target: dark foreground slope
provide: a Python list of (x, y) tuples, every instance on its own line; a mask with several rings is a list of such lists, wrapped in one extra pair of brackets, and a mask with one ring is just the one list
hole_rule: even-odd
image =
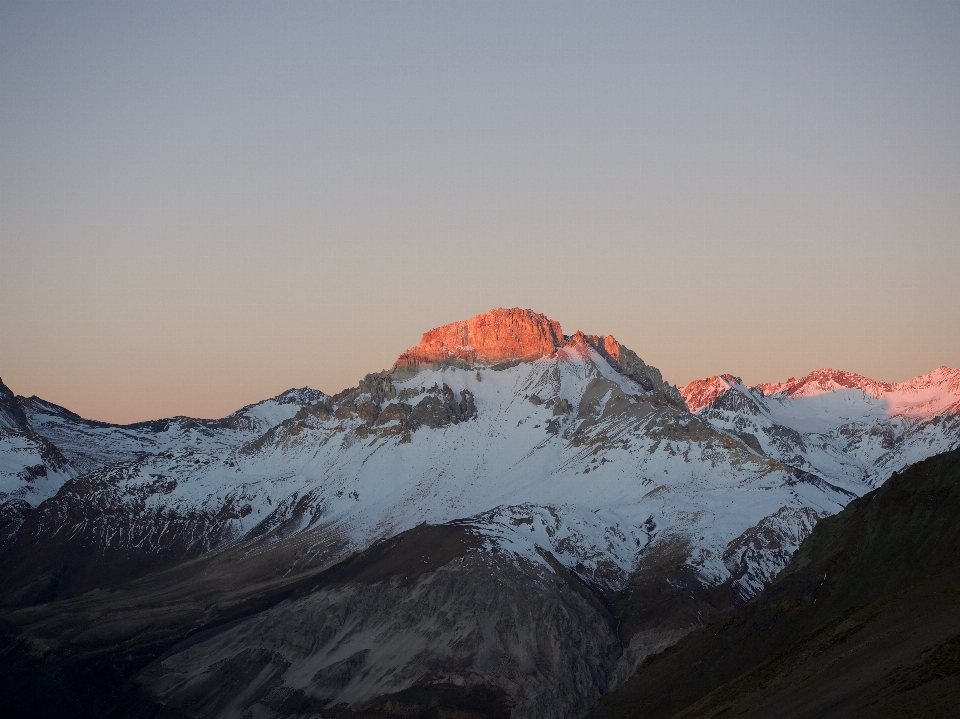
[(647, 660), (622, 688), (603, 697), (589, 717), (682, 717), (795, 718), (866, 717), (960, 717), (960, 450), (927, 459), (890, 478), (881, 488), (853, 502), (838, 515), (821, 521), (774, 583), (732, 617), (691, 634), (675, 646)]
[[(196, 559), (118, 587), (94, 590), (77, 597), (0, 612), (0, 716), (76, 718), (337, 717), (360, 719), (456, 717), (463, 719), (505, 719), (509, 716), (552, 717), (585, 711), (599, 693), (613, 686), (622, 652), (613, 618), (595, 597), (551, 556), (556, 572), (521, 566), (504, 553), (482, 551), (483, 540), (468, 525), (419, 526), (331, 566), (319, 559), (298, 565), (293, 554), (307, 550), (304, 543), (247, 544)], [(666, 632), (655, 650), (676, 639), (675, 632)]]

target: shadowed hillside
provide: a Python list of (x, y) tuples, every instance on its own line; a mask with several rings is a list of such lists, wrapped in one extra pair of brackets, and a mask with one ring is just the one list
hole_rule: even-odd
[(894, 476), (879, 489), (856, 500), (836, 516), (821, 521), (774, 583), (730, 618), (697, 631), (670, 649), (649, 658), (622, 688), (601, 698), (589, 717), (697, 718), (718, 717), (946, 717), (960, 716), (960, 456), (960, 451), (951, 451), (921, 462)]

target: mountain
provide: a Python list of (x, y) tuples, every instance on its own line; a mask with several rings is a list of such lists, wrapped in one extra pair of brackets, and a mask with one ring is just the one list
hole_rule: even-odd
[(717, 428), (734, 433), (757, 451), (798, 468), (829, 478), (831, 482), (855, 492), (864, 484), (875, 487), (895, 471), (924, 458), (955, 447), (960, 431), (960, 370), (943, 367), (904, 383), (887, 384), (852, 373), (828, 369), (819, 369), (798, 380), (746, 387), (738, 377), (723, 375), (691, 383), (680, 390), (691, 411)]
[(6, 522), (5, 518), (22, 515), (30, 507), (54, 495), (66, 481), (77, 474), (77, 470), (52, 442), (35, 431), (21, 405), (7, 386), (0, 379), (0, 525)]
[(132, 461), (149, 454), (182, 449), (189, 447), (203, 451), (235, 446), (260, 436), (268, 429), (293, 416), (301, 407), (323, 401), (327, 395), (309, 388), (289, 390), (273, 398), (245, 407), (222, 419), (211, 420), (177, 417), (125, 425), (117, 425), (85, 419), (66, 409), (36, 397), (20, 398), (18, 404), (27, 420), (45, 437), (56, 444), (69, 459), (73, 466), (84, 472), (117, 462)]
[[(465, 716), (562, 717), (584, 712), (601, 693), (617, 688), (646, 656), (739, 607), (774, 578), (814, 526), (881, 482), (881, 471), (960, 443), (955, 408), (960, 395), (945, 369), (934, 388), (917, 388), (930, 412), (888, 417), (861, 387), (824, 390), (821, 394), (747, 388), (730, 375), (678, 389), (612, 336), (564, 334), (559, 323), (529, 310), (500, 309), (429, 331), (392, 366), (333, 396), (299, 390), (247, 408), (222, 421), (170, 420), (120, 427), (89, 422), (36, 398), (16, 398), (24, 416), (82, 470), (49, 497), (0, 523), (0, 601), (11, 652), (9, 670), (38, 676), (22, 693), (57, 697), (59, 715), (108, 713), (119, 701), (171, 716), (294, 715), (395, 716), (445, 710)], [(856, 421), (828, 411), (847, 404), (864, 408)], [(837, 426), (861, 438), (842, 444), (823, 428)], [(903, 431), (885, 448), (883, 432)]]
[(774, 582), (733, 616), (692, 634), (670, 649), (651, 658), (621, 689), (604, 697), (588, 716), (601, 717), (763, 717), (950, 717), (960, 715), (960, 524), (960, 451), (955, 450), (918, 463), (852, 503), (836, 516), (822, 520)]

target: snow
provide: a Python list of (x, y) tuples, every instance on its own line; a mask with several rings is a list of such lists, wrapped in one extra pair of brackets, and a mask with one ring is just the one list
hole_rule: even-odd
[(76, 474), (71, 468), (49, 466), (44, 459), (42, 446), (38, 440), (20, 431), (5, 429), (0, 429), (0, 503), (13, 499), (23, 500), (34, 506), (55, 494), (65, 482)]
[[(447, 385), (456, 393), (473, 392), (478, 413), (475, 419), (436, 429), (421, 427), (403, 444), (396, 435), (366, 439), (356, 435), (359, 419), (315, 421), (293, 435), (278, 431), (272, 443), (253, 453), (211, 446), (149, 457), (125, 482), (129, 491), (158, 475), (178, 480), (170, 493), (150, 493), (146, 507), (187, 514), (193, 508), (215, 513), (223, 504), (249, 505), (249, 515), (229, 520), (229, 536), (241, 537), (265, 519), (272, 524), (293, 519), (297, 507), (296, 529), (345, 538), (347, 548), (358, 549), (422, 523), (469, 522), (498, 546), (534, 562), (543, 562), (541, 549), (548, 549), (570, 568), (623, 581), (637, 566), (639, 551), (658, 536), (682, 535), (694, 542), (697, 568), (711, 584), (730, 575), (721, 557), (730, 540), (783, 507), (813, 507), (823, 515), (838, 511), (849, 497), (807, 485), (796, 486), (791, 471), (741, 448), (722, 449), (718, 433), (702, 442), (658, 437), (662, 425), (686, 427), (697, 421), (680, 408), (654, 410), (642, 402), (645, 393), (635, 382), (617, 374), (592, 350), (580, 353), (563, 349), (554, 356), (503, 370), (468, 370), (449, 368), (425, 371), (395, 385), (397, 392)], [(578, 419), (579, 401), (600, 380), (601, 397), (592, 416)], [(571, 416), (556, 416), (546, 402), (560, 396), (575, 405)], [(579, 443), (571, 441), (575, 427), (592, 422)], [(652, 516), (658, 528), (653, 538), (643, 524)], [(560, 418), (560, 433), (548, 433), (548, 422)], [(629, 402), (618, 402), (617, 390), (629, 394)], [(545, 401), (538, 406), (528, 400), (533, 393)]]
[[(689, 562), (707, 585), (722, 582), (748, 567), (737, 588), (747, 598), (775, 574), (820, 516), (831, 515), (904, 464), (956, 445), (960, 432), (956, 419), (960, 384), (955, 370), (942, 369), (910, 383), (862, 388), (818, 380), (817, 388), (782, 385), (748, 388), (734, 378), (720, 379), (727, 387), (697, 414), (658, 401), (587, 346), (567, 346), (546, 357), (504, 369), (439, 367), (393, 380), (393, 389), (412, 405), (445, 385), (459, 397), (464, 390), (473, 393), (477, 417), (434, 429), (424, 425), (406, 434), (398, 423), (368, 425), (355, 415), (295, 418), (300, 407), (330, 398), (311, 390), (295, 390), (247, 407), (221, 421), (175, 419), (127, 427), (86, 422), (35, 401), (26, 408), (29, 420), (76, 463), (107, 467), (95, 470), (137, 511), (165, 517), (168, 522), (118, 530), (110, 521), (102, 522), (102, 541), (162, 545), (176, 528), (173, 517), (223, 518), (217, 534), (196, 541), (241, 541), (255, 528), (284, 528), (277, 538), (294, 535), (318, 553), (341, 541), (344, 554), (423, 523), (463, 522), (485, 537), (489, 547), (547, 567), (544, 549), (574, 571), (616, 588), (644, 561), (644, 550), (670, 538), (689, 543)], [(777, 546), (754, 546), (748, 532), (762, 523), (777, 537)], [(11, 444), (0, 456), (16, 465), (17, 449)], [(571, 413), (553, 412), (562, 397), (572, 405)], [(753, 433), (761, 451), (741, 438)], [(358, 391), (357, 403), (371, 399)]]
[[(892, 384), (877, 382), (861, 376), (828, 369), (819, 370), (800, 380), (748, 388), (734, 381), (708, 405), (699, 410), (698, 415), (722, 430), (752, 433), (767, 454), (784, 462), (818, 474), (855, 493), (864, 482), (873, 487), (892, 473), (935, 453), (949, 450), (960, 444), (960, 371), (942, 367), (908, 382)], [(729, 393), (735, 393), (754, 408), (751, 414), (733, 410)], [(799, 441), (791, 440), (784, 429), (797, 433)]]
[(221, 420), (208, 420), (180, 417), (128, 425), (115, 425), (81, 419), (57, 406), (32, 398), (25, 401), (25, 411), (31, 426), (54, 443), (80, 471), (88, 471), (113, 462), (134, 460), (146, 454), (174, 451), (187, 447), (203, 451), (231, 448), (260, 436), (270, 428), (293, 417), (303, 404), (311, 404), (327, 397), (321, 392), (306, 388), (298, 390), (290, 390), (278, 396), (243, 408)]

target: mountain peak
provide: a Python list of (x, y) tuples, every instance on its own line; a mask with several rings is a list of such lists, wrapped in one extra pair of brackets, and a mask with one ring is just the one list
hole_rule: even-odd
[(452, 360), (490, 362), (510, 360), (530, 360), (551, 354), (566, 342), (559, 323), (529, 309), (512, 308), (508, 309), (496, 308), (466, 320), (451, 323), (426, 332), (417, 346), (407, 350), (400, 355), (395, 366), (414, 368), (420, 365)]
[(743, 385), (742, 379), (731, 374), (723, 374), (708, 378), (696, 380), (678, 389), (690, 411), (695, 413), (704, 407), (711, 404), (721, 395), (735, 384)]
[(876, 381), (856, 373), (828, 368), (820, 368), (799, 379), (791, 378), (782, 383), (765, 383), (757, 385), (764, 395), (778, 394), (785, 392), (789, 396), (810, 396), (841, 389), (859, 389), (872, 396), (877, 397), (894, 389), (889, 383)]
[(13, 392), (0, 380), (0, 427), (22, 431), (26, 431), (29, 427), (27, 419)]
[(296, 404), (301, 406), (316, 403), (329, 398), (324, 392), (308, 387), (292, 388), (272, 398), (272, 400), (280, 404)]

